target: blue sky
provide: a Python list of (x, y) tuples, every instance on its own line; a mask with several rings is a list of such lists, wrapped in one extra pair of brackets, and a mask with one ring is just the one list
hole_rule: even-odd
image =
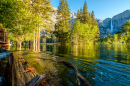
[[(88, 8), (88, 11), (91, 12), (93, 10), (95, 14), (95, 16), (96, 18), (104, 20), (106, 18), (112, 18), (113, 16), (125, 11), (126, 10), (130, 10), (130, 0), (86, 0)], [(70, 11), (75, 12), (82, 7), (83, 7), (85, 0), (68, 0)], [(55, 7), (58, 7), (59, 3), (59, 0), (52, 0), (51, 5)]]

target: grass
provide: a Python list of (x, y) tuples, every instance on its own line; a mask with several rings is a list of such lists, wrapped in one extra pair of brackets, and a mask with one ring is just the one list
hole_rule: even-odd
[(52, 84), (59, 84), (57, 78), (56, 77), (58, 70), (55, 65), (55, 62), (48, 60), (44, 60), (41, 58), (49, 58), (49, 55), (43, 53), (39, 53), (26, 51), (15, 51), (14, 54), (15, 64), (14, 62), (15, 65), (13, 69), (14, 69), (16, 73), (15, 72), (16, 75), (15, 76), (20, 79), (19, 80), (18, 82), (21, 82), (23, 79), (19, 76), (22, 76), (21, 73), (19, 73), (18, 69), (17, 71), (18, 67), (17, 65), (18, 63), (18, 58), (24, 57), (22, 58), (24, 58), (23, 62), (21, 58), (20, 62), (21, 60), (23, 65), (26, 60), (28, 63), (28, 67), (33, 68), (34, 68), (34, 69), (38, 75), (42, 75), (49, 71), (50, 71), (51, 78), (54, 78), (50, 80), (54, 83)]
[[(34, 68), (37, 73), (41, 75), (47, 72), (48, 71), (50, 71), (53, 75), (57, 70), (54, 63), (51, 61), (47, 60), (43, 60), (40, 58), (48, 58), (49, 56), (45, 54), (33, 52), (21, 51), (22, 52), (18, 51), (17, 51), (15, 52), (14, 53), (14, 57), (17, 53), (17, 57), (15, 58), (19, 58), (23, 57), (25, 61), (27, 61), (28, 62), (30, 67)], [(26, 55), (23, 55), (24, 54)]]

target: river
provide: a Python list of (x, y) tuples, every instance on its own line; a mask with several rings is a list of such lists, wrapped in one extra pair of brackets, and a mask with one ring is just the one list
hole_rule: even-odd
[[(77, 45), (69, 45), (63, 46), (55, 44), (51, 44), (53, 45), (41, 45), (41, 52), (39, 53), (45, 53), (50, 55), (49, 59), (50, 58), (67, 61), (71, 63), (78, 69), (79, 73), (85, 77), (92, 85), (93, 86), (130, 86), (130, 45), (121, 44), (119, 45), (110, 44), (108, 45), (104, 44), (94, 45), (81, 45), (83, 46)], [(60, 63), (59, 63), (55, 65), (57, 66), (58, 64), (58, 69), (57, 76), (61, 79), (62, 83), (63, 86), (76, 86), (77, 84), (74, 72), (73, 71), (73, 70)], [(81, 86), (84, 86), (82, 82), (81, 81)]]

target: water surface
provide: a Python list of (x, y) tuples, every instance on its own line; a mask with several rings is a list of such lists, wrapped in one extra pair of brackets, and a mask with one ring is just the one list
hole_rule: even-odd
[[(85, 45), (81, 46), (79, 45), (72, 45), (74, 46), (68, 45), (64, 46), (58, 45), (42, 45), (41, 48), (41, 52), (43, 52), (50, 53), (52, 58), (63, 60), (70, 62), (76, 67), (79, 71), (92, 85), (93, 86), (130, 86), (130, 45)], [(70, 70), (72, 69), (68, 69), (64, 67), (63, 68), (61, 67), (63, 69), (62, 73), (59, 74), (64, 81), (64, 86), (71, 86), (76, 85), (76, 82), (74, 82), (74, 75), (73, 71)], [(67, 81), (69, 82), (66, 82)]]
[[(63, 46), (55, 44), (51, 44), (53, 45), (41, 45), (41, 52), (39, 53), (44, 53), (49, 54), (49, 56), (48, 58), (58, 59), (59, 60), (63, 60), (67, 61), (71, 63), (78, 69), (79, 73), (85, 77), (92, 85), (93, 86), (130, 86), (130, 45), (123, 45), (125, 44), (119, 45), (107, 45), (103, 44), (97, 45), (81, 45), (83, 46), (77, 45), (69, 45)], [(77, 86), (77, 82), (76, 77), (72, 69), (69, 68), (64, 65), (65, 64), (55, 62), (55, 67), (57, 68), (56, 75), (60, 80), (59, 80), (62, 85), (65, 86)], [(81, 86), (85, 86), (84, 85), (81, 81)], [(24, 50), (29, 50), (26, 48), (24, 48)], [(42, 68), (41, 69), (42, 71)]]

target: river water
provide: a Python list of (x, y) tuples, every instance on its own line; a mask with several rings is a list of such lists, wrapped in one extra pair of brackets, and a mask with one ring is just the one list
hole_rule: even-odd
[[(107, 45), (103, 44), (97, 45), (81, 45), (83, 46), (77, 45), (69, 45), (63, 46), (55, 44), (53, 45), (41, 45), (41, 53), (45, 53), (50, 55), (49, 59), (50, 58), (67, 61), (71, 63), (78, 69), (79, 73), (83, 76), (90, 82), (92, 86), (130, 86), (130, 45), (123, 45), (125, 44), (119, 45)], [(58, 77), (61, 78), (63, 86), (77, 86), (75, 75), (72, 69), (69, 68), (60, 63), (59, 64), (55, 64), (59, 66), (58, 70), (59, 70), (57, 74)], [(85, 86), (84, 85), (81, 81), (81, 86)]]

